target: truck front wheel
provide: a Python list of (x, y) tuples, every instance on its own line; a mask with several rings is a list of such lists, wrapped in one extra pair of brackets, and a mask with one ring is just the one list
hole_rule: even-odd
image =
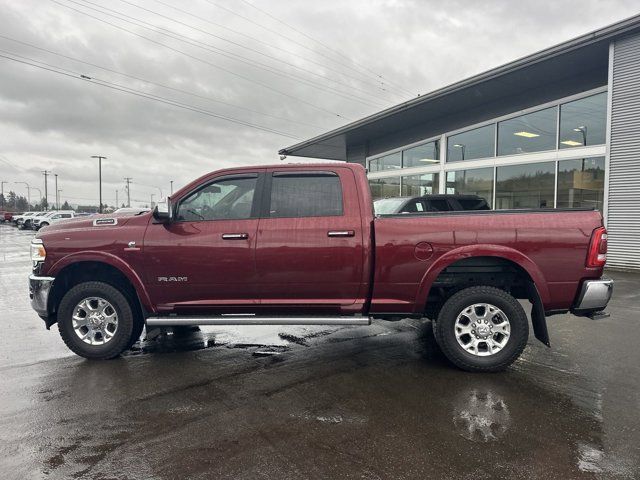
[(110, 359), (116, 357), (126, 350), (132, 336), (134, 325), (134, 316), (131, 306), (124, 295), (114, 286), (101, 282), (84, 282), (73, 287), (62, 298), (58, 311), (58, 325), (61, 336), (66, 345), (75, 353), (83, 357), (91, 359)]
[(450, 297), (440, 310), (434, 330), (438, 343), (449, 360), (461, 369), (477, 372), (491, 372), (503, 370), (514, 362), (520, 355), (526, 346), (529, 328), (526, 313), (518, 301), (503, 290), (487, 286), (476, 286), (461, 290)]

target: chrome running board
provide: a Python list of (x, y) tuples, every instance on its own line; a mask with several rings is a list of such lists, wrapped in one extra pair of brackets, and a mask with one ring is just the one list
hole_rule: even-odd
[(174, 326), (225, 325), (371, 325), (371, 317), (351, 317), (347, 316), (331, 317), (262, 317), (250, 315), (222, 315), (213, 317), (185, 316), (176, 316), (148, 317), (145, 323), (149, 326), (165, 327)]

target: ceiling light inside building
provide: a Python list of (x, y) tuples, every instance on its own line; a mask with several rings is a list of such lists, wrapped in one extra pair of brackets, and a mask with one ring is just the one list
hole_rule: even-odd
[(566, 140), (559, 143), (569, 146), (581, 146), (584, 145), (580, 142), (572, 140)]
[(515, 132), (514, 135), (529, 138), (533, 138), (538, 137), (541, 135), (525, 131), (521, 131), (519, 132)]

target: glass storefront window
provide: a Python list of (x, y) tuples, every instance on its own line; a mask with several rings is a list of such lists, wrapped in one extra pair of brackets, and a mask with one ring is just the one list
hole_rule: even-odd
[(556, 149), (557, 113), (557, 107), (553, 107), (542, 110), (500, 122), (498, 125), (498, 156), (543, 151)]
[(446, 194), (464, 194), (477, 195), (485, 199), (490, 206), (492, 205), (493, 187), (493, 167), (447, 172), (446, 177)]
[(486, 126), (449, 136), (447, 139), (447, 156), (446, 161), (450, 162), (493, 157), (495, 153), (495, 124), (491, 124)]
[(430, 174), (426, 174), (402, 177), (402, 187), (401, 196), (421, 196), (429, 194), (435, 194), (439, 192), (439, 173), (432, 173)]
[(605, 162), (604, 157), (595, 157), (593, 158), (588, 158), (560, 161), (558, 165), (558, 181), (557, 208), (578, 207), (592, 207), (602, 211), (604, 192)]
[(555, 162), (539, 163), (498, 167), (496, 174), (496, 209), (541, 208), (554, 208), (555, 174)]
[(402, 164), (403, 168), (416, 167), (423, 167), (439, 163), (439, 141), (435, 141), (427, 143), (410, 148), (403, 151), (403, 159)]
[(560, 110), (560, 128), (559, 149), (582, 146), (605, 144), (606, 126), (607, 92), (598, 94), (561, 105)]
[(372, 172), (383, 171), (387, 170), (400, 169), (402, 166), (402, 153), (401, 151), (384, 156), (369, 161), (369, 171)]
[(400, 177), (390, 177), (392, 178), (370, 179), (369, 182), (373, 200), (381, 198), (396, 197), (400, 196)]

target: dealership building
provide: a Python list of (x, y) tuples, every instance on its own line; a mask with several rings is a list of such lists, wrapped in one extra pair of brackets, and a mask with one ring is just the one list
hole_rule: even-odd
[(281, 150), (281, 155), (337, 160), (359, 163), (367, 167), (373, 198), (443, 193), (476, 194), (485, 198), (494, 209), (591, 207), (602, 211), (609, 233), (609, 267), (640, 270), (640, 16), (636, 16), (413, 99), (326, 133)]

